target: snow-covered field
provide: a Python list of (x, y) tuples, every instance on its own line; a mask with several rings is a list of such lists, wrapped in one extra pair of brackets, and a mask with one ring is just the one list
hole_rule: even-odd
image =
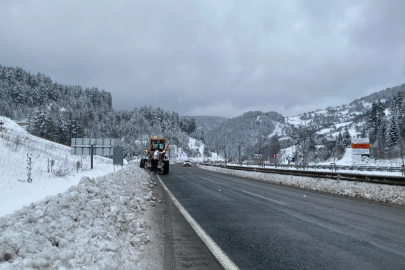
[[(70, 148), (32, 136), (10, 119), (0, 116), (4, 123), (0, 128), (0, 269), (150, 269), (151, 263), (142, 251), (149, 240), (150, 231), (150, 212), (147, 208), (155, 204), (151, 189), (150, 176), (135, 163), (128, 164), (122, 168), (114, 168), (111, 159), (94, 156), (94, 169), (90, 170), (90, 157), (70, 156)], [(27, 154), (31, 159), (31, 183), (27, 181), (29, 177)], [(48, 160), (54, 163), (48, 170)], [(78, 160), (83, 165), (79, 168), (76, 167)]]
[(307, 177), (272, 174), (225, 169), (218, 167), (196, 165), (199, 167), (207, 170), (239, 177), (241, 177), (266, 182), (302, 188), (344, 196), (367, 199), (379, 202), (384, 202), (399, 205), (405, 205), (405, 187), (375, 184), (368, 183), (347, 181), (341, 180), (323, 179)]

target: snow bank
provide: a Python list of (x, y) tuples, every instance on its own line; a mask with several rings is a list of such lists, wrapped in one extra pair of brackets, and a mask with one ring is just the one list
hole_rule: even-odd
[(323, 192), (351, 197), (368, 199), (374, 201), (390, 203), (400, 205), (405, 205), (405, 187), (375, 184), (370, 183), (346, 181), (342, 180), (323, 179), (307, 177), (285, 175), (271, 174), (256, 172), (251, 172), (226, 169), (218, 167), (197, 165), (197, 167), (207, 170), (224, 174), (266, 182), (296, 187)]
[(0, 217), (0, 269), (79, 269), (142, 269), (142, 263), (138, 258), (145, 245), (149, 241), (148, 226), (144, 218), (144, 211), (155, 203), (150, 190), (149, 176), (145, 171), (138, 168), (137, 164), (131, 164), (125, 169), (94, 179), (83, 176), (78, 185), (70, 187), (67, 191), (31, 204), (13, 214)]

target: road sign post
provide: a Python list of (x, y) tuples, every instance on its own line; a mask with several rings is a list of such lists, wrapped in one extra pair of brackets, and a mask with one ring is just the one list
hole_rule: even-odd
[(277, 160), (278, 154), (274, 154), (274, 157), (275, 167), (277, 167)]
[(369, 138), (352, 138), (352, 141), (351, 146), (353, 150), (352, 151), (352, 163), (358, 165), (364, 165), (369, 163), (370, 155), (370, 149)]
[(93, 155), (108, 156), (113, 156), (113, 146), (116, 146), (117, 142), (115, 139), (107, 138), (102, 139), (86, 138), (71, 138), (71, 155), (91, 155), (91, 169), (93, 169)]
[(94, 148), (93, 144), (91, 144), (91, 169), (93, 169), (93, 156), (94, 150), (93, 152)]
[(121, 147), (114, 147), (113, 150), (113, 157), (114, 171), (115, 169), (115, 165), (119, 165), (123, 166), (123, 148)]

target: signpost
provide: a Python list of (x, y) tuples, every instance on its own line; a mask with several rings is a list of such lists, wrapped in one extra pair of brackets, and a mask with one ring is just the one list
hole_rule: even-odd
[(113, 150), (113, 157), (114, 171), (115, 169), (115, 165), (119, 165), (123, 166), (123, 148), (121, 147), (114, 147)]
[(102, 139), (86, 138), (71, 138), (71, 155), (91, 155), (91, 169), (93, 169), (93, 155), (108, 156), (113, 156), (113, 148), (117, 143), (115, 139), (107, 138)]
[(370, 157), (370, 149), (369, 138), (352, 138), (352, 141), (351, 146), (353, 150), (352, 155), (352, 163), (358, 165), (364, 165), (369, 163)]

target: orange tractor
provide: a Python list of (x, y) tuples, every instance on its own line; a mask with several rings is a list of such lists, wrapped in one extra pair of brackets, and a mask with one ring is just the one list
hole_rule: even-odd
[(152, 169), (152, 159), (156, 150), (158, 155), (157, 170), (162, 172), (164, 174), (168, 174), (169, 172), (169, 160), (167, 156), (166, 156), (168, 148), (169, 148), (169, 144), (168, 142), (166, 146), (166, 139), (164, 138), (159, 138), (155, 136), (150, 139), (150, 145), (148, 149), (145, 149), (146, 155), (147, 153), (147, 158), (143, 159), (141, 159), (140, 166), (142, 168), (147, 168)]

